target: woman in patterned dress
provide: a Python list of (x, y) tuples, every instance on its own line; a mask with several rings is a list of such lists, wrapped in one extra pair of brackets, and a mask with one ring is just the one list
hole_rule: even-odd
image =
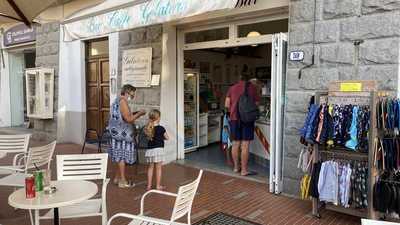
[(146, 114), (144, 110), (133, 113), (131, 112), (129, 107), (128, 102), (134, 98), (136, 90), (136, 88), (131, 85), (127, 84), (122, 87), (120, 96), (116, 98), (111, 108), (109, 127), (111, 135), (111, 146), (109, 150), (109, 153), (113, 162), (117, 163), (117, 168), (113, 183), (117, 184), (121, 188), (126, 188), (134, 186), (133, 182), (128, 182), (125, 175), (125, 164), (134, 164), (136, 161), (136, 150), (134, 144), (134, 129), (133, 124), (137, 119)]

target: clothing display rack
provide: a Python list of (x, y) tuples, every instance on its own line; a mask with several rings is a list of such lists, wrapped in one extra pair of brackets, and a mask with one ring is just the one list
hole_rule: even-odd
[(368, 152), (352, 151), (344, 147), (332, 146), (328, 148), (322, 145), (314, 144), (313, 153), (313, 165), (322, 159), (327, 160), (346, 160), (366, 163), (368, 169), (367, 194), (367, 199), (368, 203), (366, 208), (362, 209), (358, 209), (350, 207), (348, 208), (330, 203), (326, 203), (320, 202), (318, 198), (312, 197), (312, 215), (320, 219), (320, 209), (322, 208), (364, 218), (375, 218), (375, 213), (372, 206), (373, 197), (372, 192), (375, 181), (372, 175), (373, 169), (373, 153), (374, 141), (377, 133), (375, 117), (376, 113), (375, 105), (377, 89), (376, 88), (376, 81), (335, 81), (330, 83), (328, 92), (317, 92), (315, 96), (315, 104), (318, 105), (322, 104), (345, 105), (362, 105), (370, 107), (370, 124), (368, 134)]
[[(376, 109), (377, 113), (375, 119), (377, 126), (377, 131), (375, 140), (374, 157), (374, 162), (372, 176), (373, 179), (378, 187), (380, 183), (384, 183), (400, 187), (399, 170), (400, 159), (398, 155), (399, 153), (398, 149), (400, 146), (385, 146), (385, 140), (394, 141), (398, 141), (400, 137), (399, 131), (400, 125), (400, 112), (398, 109), (400, 99), (395, 97), (398, 92), (380, 92), (377, 94), (376, 105)], [(398, 223), (400, 221), (398, 217), (400, 214), (400, 204), (395, 204), (394, 211), (392, 203), (386, 202), (382, 201), (389, 195), (391, 200), (397, 203), (400, 199), (398, 193), (395, 197), (391, 196), (387, 190), (384, 190), (385, 196), (377, 195), (380, 197), (373, 196), (373, 199), (378, 199), (373, 206), (376, 214), (380, 219)], [(381, 105), (382, 103), (388, 101), (396, 102), (396, 111), (394, 111), (394, 105), (391, 105), (393, 111), (389, 113), (385, 111), (388, 108), (381, 108), (386, 106)], [(395, 164), (387, 165), (385, 166), (384, 160), (395, 160)], [(386, 212), (382, 212), (381, 205), (382, 207), (382, 202), (386, 206), (387, 210)], [(390, 149), (392, 150), (397, 149), (395, 155), (389, 153)], [(382, 121), (392, 121), (387, 124), (382, 123)], [(382, 158), (378, 159), (378, 154), (382, 154)], [(380, 159), (384, 166), (378, 164)], [(373, 189), (374, 191), (373, 195), (378, 194), (374, 192), (379, 189)], [(393, 213), (397, 214), (396, 218), (392, 216)], [(380, 149), (380, 153), (378, 153), (378, 149)]]

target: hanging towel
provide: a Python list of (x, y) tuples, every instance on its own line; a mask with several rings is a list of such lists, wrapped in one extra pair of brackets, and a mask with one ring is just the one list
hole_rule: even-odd
[(301, 199), (308, 199), (309, 197), (309, 190), (311, 177), (307, 174), (308, 175), (304, 175), (301, 181), (300, 191), (301, 191), (300, 195)]
[(232, 145), (232, 143), (230, 139), (230, 133), (229, 120), (227, 114), (225, 114), (223, 120), (222, 138), (222, 142), (225, 146), (226, 144), (227, 149), (231, 149), (230, 148)]

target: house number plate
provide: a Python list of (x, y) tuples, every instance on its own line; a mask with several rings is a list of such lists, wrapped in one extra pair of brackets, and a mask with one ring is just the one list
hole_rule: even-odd
[(290, 61), (303, 61), (304, 59), (304, 52), (302, 51), (292, 51), (291, 53), (290, 51), (289, 57)]

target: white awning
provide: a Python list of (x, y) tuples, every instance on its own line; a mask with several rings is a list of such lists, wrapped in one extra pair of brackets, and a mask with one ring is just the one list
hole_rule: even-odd
[(41, 12), (57, 1), (53, 0), (42, 0), (44, 1), (38, 0), (33, 1), (19, 0), (14, 0), (10, 1), (6, 0), (0, 0), (0, 23), (7, 23), (15, 21), (19, 21), (23, 22), (27, 25), (30, 25), (33, 19)]
[(73, 0), (14, 0), (0, 0), (0, 24), (13, 23), (17, 21), (22, 22), (29, 26), (30, 26), (35, 17), (48, 8), (57, 5), (72, 1)]
[(79, 39), (99, 36), (118, 31), (124, 30), (172, 21), (187, 17), (193, 16), (212, 11), (235, 8), (237, 4), (238, 0), (156, 0), (152, 0), (147, 2), (116, 10), (111, 11), (106, 13), (65, 24), (65, 41), (69, 41)]

